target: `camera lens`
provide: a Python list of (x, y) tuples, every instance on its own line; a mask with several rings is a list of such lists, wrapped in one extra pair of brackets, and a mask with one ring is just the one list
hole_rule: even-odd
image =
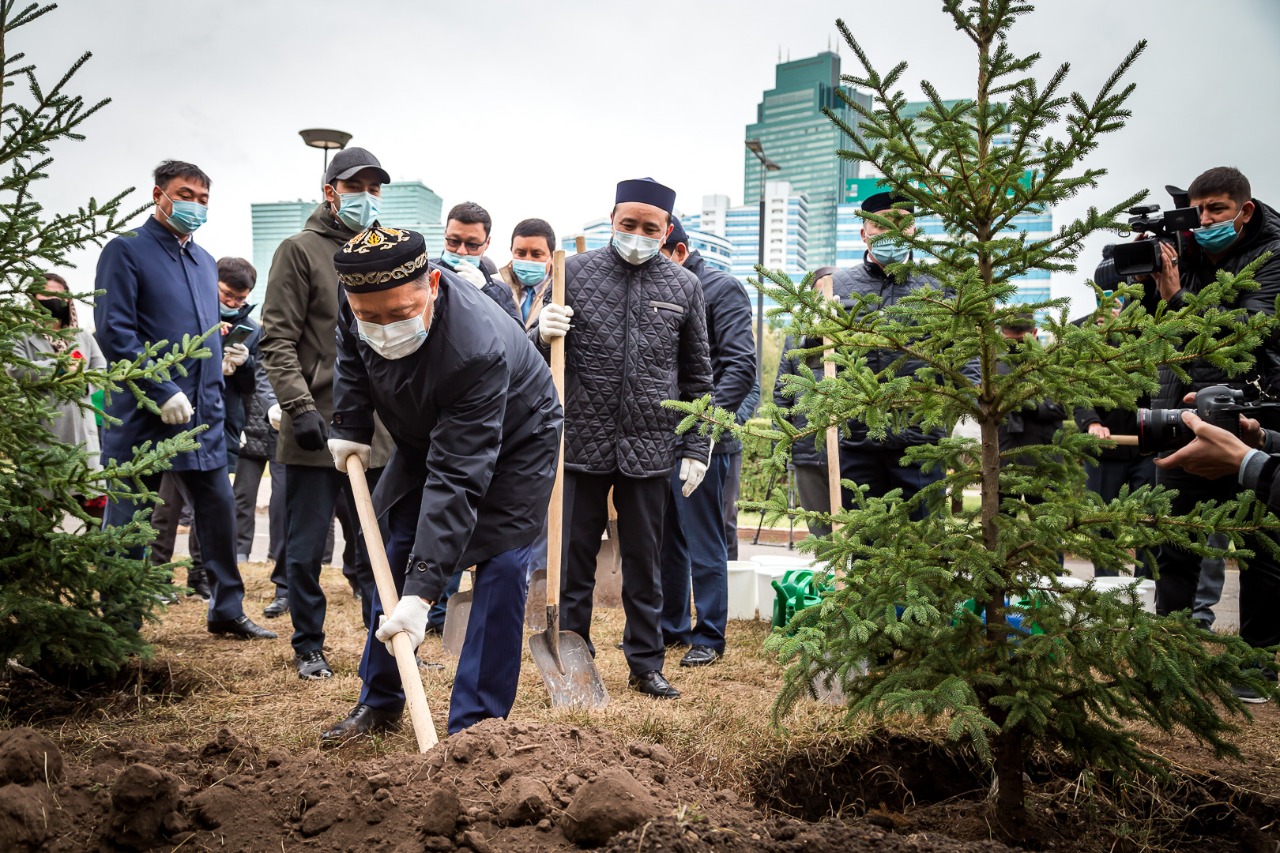
[(1137, 413), (1138, 427), (1138, 450), (1143, 455), (1151, 455), (1169, 450), (1175, 450), (1186, 445), (1194, 438), (1194, 434), (1182, 420), (1183, 409), (1139, 409)]

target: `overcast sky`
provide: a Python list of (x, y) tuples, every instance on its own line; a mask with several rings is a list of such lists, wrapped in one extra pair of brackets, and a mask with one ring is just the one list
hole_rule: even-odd
[[(94, 53), (71, 86), (88, 100), (110, 97), (114, 101), (82, 128), (87, 141), (59, 143), (51, 177), (37, 195), (52, 210), (72, 210), (91, 194), (101, 199), (132, 185), (134, 207), (149, 202), (152, 168), (167, 157), (201, 165), (213, 181), (209, 220), (196, 239), (215, 255), (252, 256), (250, 203), (318, 197), (323, 154), (304, 146), (296, 132), (311, 127), (338, 127), (377, 155), (395, 180), (422, 180), (450, 205), (469, 198), (487, 207), (495, 220), (492, 256), (504, 262), (510, 228), (523, 217), (542, 216), (563, 234), (609, 212), (617, 180), (648, 175), (675, 188), (680, 209), (697, 212), (704, 194), (723, 193), (741, 204), (744, 126), (753, 121), (762, 91), (773, 87), (775, 62), (839, 47), (846, 75), (859, 73), (855, 57), (840, 41), (833, 22), (843, 17), (881, 72), (905, 59), (904, 88), (911, 99), (921, 97), (919, 80), (930, 80), (944, 97), (972, 97), (976, 70), (972, 44), (952, 27), (938, 0), (810, 0), (798, 4), (759, 0), (698, 0), (682, 4), (587, 2), (582, 0), (371, 3), (330, 0), (61, 0), (59, 10), (9, 36), (7, 50), (24, 50), (48, 86), (85, 50)], [(1250, 176), (1256, 197), (1280, 205), (1280, 6), (1276, 0), (1162, 0), (1158, 3), (1105, 0), (1043, 0), (1012, 30), (1011, 46), (1016, 53), (1042, 53), (1035, 75), (1043, 82), (1061, 62), (1072, 63), (1067, 87), (1091, 97), (1136, 40), (1151, 43), (1134, 70), (1133, 120), (1107, 137), (1090, 163), (1110, 171), (1097, 190), (1054, 212), (1060, 222), (1146, 187), (1166, 207), (1165, 183), (1185, 185), (1208, 166), (1234, 164)], [(1077, 274), (1054, 277), (1054, 295), (1078, 295), (1107, 238), (1093, 240)], [(72, 289), (89, 290), (97, 251), (75, 255)]]

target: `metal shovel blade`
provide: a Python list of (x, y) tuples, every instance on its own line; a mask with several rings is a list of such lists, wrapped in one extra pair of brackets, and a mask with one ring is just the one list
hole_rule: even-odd
[(546, 630), (546, 607), (545, 609), (547, 573), (545, 569), (537, 569), (530, 577), (526, 604), (525, 623), (526, 630), (534, 632), (542, 632)]
[(446, 607), (446, 617), (442, 637), (442, 643), (444, 650), (455, 658), (460, 656), (465, 640), (472, 604), (472, 590), (458, 591), (449, 597)]
[(561, 630), (558, 635), (559, 659), (564, 669), (563, 673), (558, 666), (555, 652), (546, 632), (529, 636), (530, 651), (549, 691), (552, 707), (604, 708), (610, 699), (607, 690), (599, 675), (585, 640), (578, 634)]

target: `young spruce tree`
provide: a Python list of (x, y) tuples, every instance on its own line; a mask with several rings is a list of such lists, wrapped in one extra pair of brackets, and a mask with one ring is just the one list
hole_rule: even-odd
[[(55, 9), (54, 5), (17, 7), (16, 0), (0, 0), (0, 66), (4, 67), (0, 106), (0, 337), (0, 573), (0, 663), (16, 662), (46, 675), (113, 671), (129, 656), (148, 651), (136, 627), (155, 613), (171, 569), (122, 557), (127, 546), (149, 542), (154, 535), (143, 512), (129, 525), (104, 531), (82, 508), (79, 496), (119, 498), (123, 488), (144, 493), (140, 476), (165, 468), (176, 453), (196, 447), (189, 434), (138, 449), (133, 460), (95, 472), (88, 469), (84, 449), (57, 443), (46, 427), (53, 402), (84, 403), (92, 388), (134, 395), (140, 404), (159, 412), (137, 385), (182, 367), (181, 360), (208, 354), (197, 338), (173, 346), (158, 340), (133, 363), (119, 362), (104, 370), (88, 370), (74, 355), (74, 336), (67, 331), (49, 333), (48, 318), (30, 298), (44, 293), (44, 272), (66, 269), (69, 252), (126, 230), (126, 221), (141, 211), (122, 212), (120, 205), (128, 190), (101, 204), (92, 198), (74, 213), (49, 214), (37, 200), (36, 184), (47, 177), (53, 162), (49, 147), (63, 140), (83, 140), (78, 128), (109, 101), (89, 105), (66, 91), (72, 77), (90, 57), (86, 53), (48, 90), (38, 82), (35, 70), (13, 46), (13, 32)], [(46, 333), (62, 336), (73, 344), (49, 360), (36, 363), (19, 356), (14, 346), (26, 336)]]
[[(968, 739), (995, 771), (997, 820), (1012, 835), (1026, 831), (1023, 767), (1031, 744), (1061, 749), (1080, 762), (1121, 772), (1162, 771), (1159, 759), (1143, 748), (1130, 724), (1141, 721), (1164, 731), (1185, 729), (1222, 754), (1234, 755), (1232, 716), (1246, 713), (1230, 689), (1244, 667), (1268, 658), (1235, 637), (1209, 634), (1184, 617), (1158, 618), (1145, 612), (1136, 597), (1065, 587), (1055, 579), (1062, 550), (1106, 566), (1130, 564), (1129, 551), (1168, 541), (1207, 555), (1206, 532), (1223, 531), (1243, 550), (1242, 535), (1266, 525), (1264, 507), (1248, 499), (1171, 518), (1169, 493), (1146, 486), (1107, 504), (1084, 489), (1083, 464), (1101, 448), (1098, 440), (1067, 425), (1052, 445), (1021, 450), (1018, 464), (1001, 463), (997, 429), (1010, 413), (1041, 400), (1132, 408), (1141, 393), (1155, 390), (1157, 366), (1208, 356), (1231, 369), (1245, 368), (1270, 319), (1225, 308), (1250, 278), (1223, 279), (1176, 312), (1143, 310), (1140, 285), (1125, 286), (1116, 295), (1130, 299), (1115, 319), (1116, 297), (1101, 297), (1096, 323), (1070, 324), (1066, 299), (1014, 305), (1015, 278), (1031, 270), (1068, 271), (1088, 234), (1123, 230), (1120, 218), (1145, 192), (1065, 225), (1037, 242), (1009, 228), (1019, 215), (1045, 211), (1095, 185), (1103, 170), (1081, 165), (1103, 134), (1124, 128), (1131, 85), (1121, 83), (1145, 45), (1136, 45), (1093, 98), (1063, 94), (1066, 64), (1041, 85), (1030, 74), (1039, 56), (1015, 56), (1006, 40), (1012, 24), (1031, 7), (1011, 0), (944, 0), (945, 11), (977, 50), (977, 93), (951, 107), (928, 81), (921, 84), (930, 105), (913, 119), (903, 115), (907, 99), (898, 87), (906, 62), (879, 74), (843, 22), (836, 24), (864, 70), (844, 81), (874, 93), (873, 109), (848, 101), (860, 116), (857, 129), (838, 122), (852, 144), (842, 155), (884, 174), (884, 188), (912, 201), (916, 216), (937, 215), (946, 235), (903, 234), (908, 219), (867, 215), (913, 248), (914, 262), (890, 266), (890, 274), (927, 273), (939, 283), (880, 310), (874, 296), (843, 307), (826, 302), (805, 282), (760, 269), (797, 339), (824, 337), (824, 356), (839, 366), (835, 379), (797, 375), (788, 389), (811, 426), (802, 434), (775, 413), (773, 429), (736, 428), (778, 442), (771, 466), (780, 471), (794, 442), (822, 442), (826, 426), (857, 418), (879, 436), (912, 425), (949, 429), (963, 417), (980, 428), (980, 440), (952, 438), (910, 450), (911, 461), (949, 471), (946, 479), (906, 502), (898, 492), (877, 500), (858, 493), (855, 507), (832, 518), (839, 527), (830, 539), (808, 543), (831, 569), (835, 588), (769, 641), (787, 669), (776, 719), (821, 682), (842, 689), (850, 716), (909, 714), (946, 722), (952, 739)], [(1048, 341), (1011, 350), (999, 330), (1001, 320), (1027, 310), (1044, 314)], [(875, 349), (895, 351), (927, 365), (908, 378), (869, 370), (862, 355)], [(700, 418), (723, 430), (731, 420), (705, 402), (683, 406), (686, 429)], [(951, 515), (943, 495), (962, 487), (980, 490), (980, 508)], [(922, 501), (932, 510), (925, 520), (913, 522), (910, 512)], [(975, 361), (981, 373), (975, 384), (961, 370)], [(776, 502), (769, 507), (776, 519), (787, 511)]]

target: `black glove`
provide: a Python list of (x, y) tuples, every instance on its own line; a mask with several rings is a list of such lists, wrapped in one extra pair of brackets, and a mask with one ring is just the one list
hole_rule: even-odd
[(327, 446), (327, 431), (323, 417), (317, 410), (310, 410), (294, 418), (292, 423), (295, 442), (304, 450), (313, 451), (324, 450)]

